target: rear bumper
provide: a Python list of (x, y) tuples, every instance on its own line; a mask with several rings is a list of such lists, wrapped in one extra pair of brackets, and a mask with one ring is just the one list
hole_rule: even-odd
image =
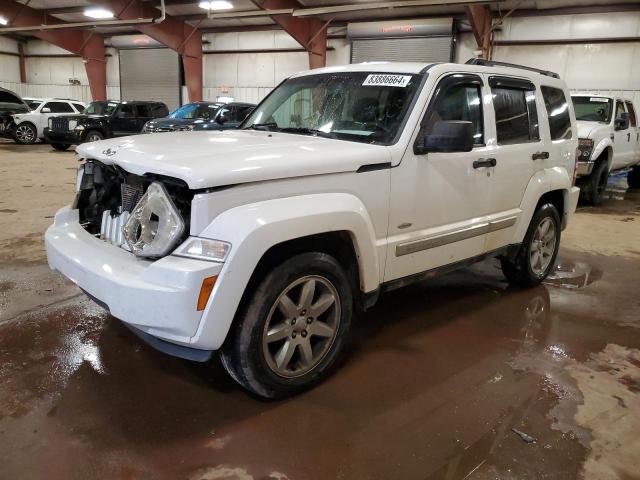
[(570, 188), (568, 198), (568, 202), (567, 209), (565, 213), (565, 217), (562, 226), (563, 230), (565, 229), (576, 210), (579, 198), (580, 190), (579, 188), (574, 186)]
[(202, 312), (197, 310), (197, 302), (203, 279), (218, 274), (223, 266), (217, 263), (170, 256), (155, 261), (143, 260), (120, 248), (94, 237), (78, 224), (78, 211), (65, 207), (56, 214), (54, 223), (45, 233), (45, 244), (50, 267), (62, 273), (109, 310), (111, 314), (136, 330), (164, 341), (192, 348), (205, 348), (192, 340), (202, 319)]
[(47, 142), (53, 144), (78, 144), (83, 143), (82, 137), (74, 132), (60, 132), (52, 131), (47, 126), (44, 130), (44, 136)]

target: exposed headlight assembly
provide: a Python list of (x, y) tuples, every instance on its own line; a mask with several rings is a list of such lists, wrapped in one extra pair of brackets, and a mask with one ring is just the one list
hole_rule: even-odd
[(231, 244), (221, 241), (197, 237), (189, 237), (186, 241), (175, 250), (172, 254), (178, 256), (223, 263), (226, 259), (231, 248)]
[(586, 161), (590, 158), (593, 148), (593, 143), (594, 143), (592, 139), (579, 139), (578, 152), (578, 161)]
[(185, 226), (183, 219), (162, 184), (157, 182), (153, 182), (133, 210), (129, 219), (123, 229), (124, 236), (128, 246), (135, 255), (142, 257), (161, 257), (168, 254), (182, 236)]

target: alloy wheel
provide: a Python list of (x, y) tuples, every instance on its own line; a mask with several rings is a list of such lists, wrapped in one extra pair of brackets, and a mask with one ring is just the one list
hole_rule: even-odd
[(32, 143), (35, 139), (35, 133), (31, 127), (27, 125), (21, 125), (17, 127), (15, 134), (18, 140), (22, 143)]
[(530, 266), (535, 275), (542, 276), (547, 270), (555, 252), (556, 246), (556, 237), (557, 233), (555, 224), (551, 218), (545, 216), (536, 229), (533, 238), (530, 250)]
[(340, 298), (336, 289), (330, 281), (323, 277), (313, 275), (299, 278), (286, 287), (276, 300), (269, 312), (264, 328), (262, 342), (264, 358), (272, 371), (278, 375), (287, 378), (299, 377), (308, 373), (318, 365), (330, 350), (336, 338), (341, 316), (341, 307)]

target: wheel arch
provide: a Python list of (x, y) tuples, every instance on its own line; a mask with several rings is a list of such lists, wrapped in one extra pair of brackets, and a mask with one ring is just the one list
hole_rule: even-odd
[(24, 120), (19, 123), (16, 123), (14, 129), (14, 135), (15, 137), (15, 132), (19, 126), (27, 124), (34, 128), (34, 129), (36, 133), (36, 140), (40, 137), (40, 133), (36, 124), (35, 124), (30, 120)]
[(374, 229), (365, 207), (356, 196), (345, 193), (315, 194), (269, 200), (233, 208), (220, 214), (199, 236), (228, 241), (232, 246), (229, 257), (221, 272), (195, 336), (192, 341), (211, 349), (218, 349), (223, 342), (244, 296), (271, 266), (283, 258), (307, 251), (321, 251), (335, 256), (338, 261), (346, 263), (345, 268), (354, 280), (354, 290), (364, 293), (376, 290), (379, 285), (379, 266)]
[(612, 142), (609, 138), (605, 138), (599, 142), (593, 152), (592, 157), (595, 163), (606, 159), (608, 167), (608, 171), (611, 171), (613, 164), (613, 146)]

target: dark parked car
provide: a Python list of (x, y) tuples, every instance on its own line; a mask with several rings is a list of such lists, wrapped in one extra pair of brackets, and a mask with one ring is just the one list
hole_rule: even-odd
[(0, 88), (0, 136), (3, 136), (11, 138), (9, 127), (12, 125), (13, 121), (12, 115), (17, 114), (30, 112), (28, 105), (23, 101), (21, 97), (12, 91)]
[(238, 128), (241, 123), (255, 108), (255, 104), (235, 102), (226, 104), (217, 102), (194, 102), (183, 106), (174, 111), (167, 117), (149, 121), (143, 128), (143, 133), (154, 133), (176, 131), (207, 130), (218, 130)]
[(57, 150), (65, 150), (72, 144), (77, 144), (121, 136), (138, 134), (145, 123), (154, 118), (165, 117), (168, 113), (168, 108), (164, 103), (151, 101), (133, 101), (129, 102), (109, 101), (97, 101), (90, 104), (84, 111), (82, 115), (67, 116), (50, 118), (48, 126), (44, 130), (45, 139)]

